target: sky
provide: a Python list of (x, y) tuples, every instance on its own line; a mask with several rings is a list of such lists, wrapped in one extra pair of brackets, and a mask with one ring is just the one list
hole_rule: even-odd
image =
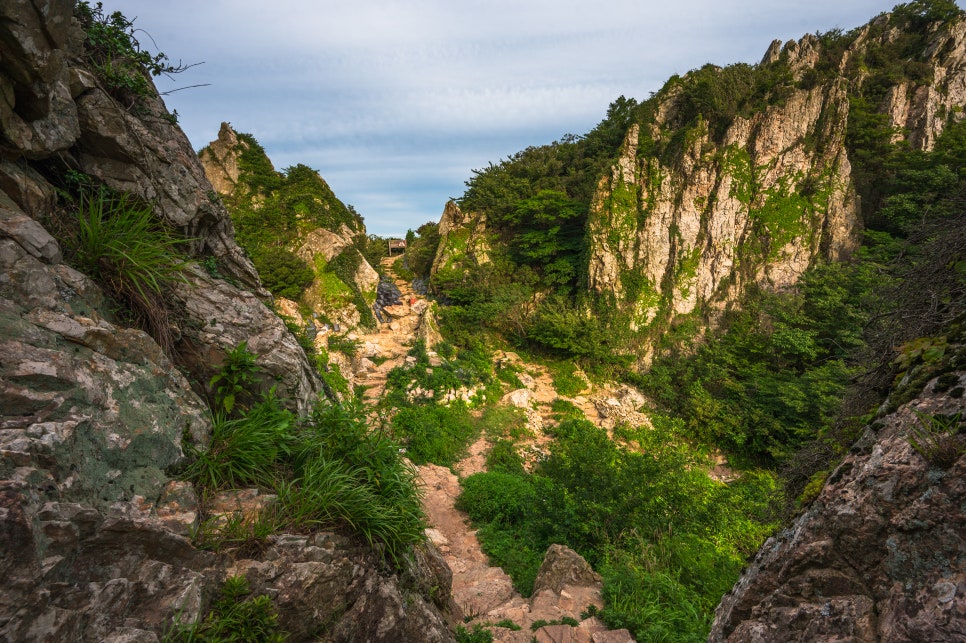
[(339, 198), (363, 214), (369, 234), (397, 236), (439, 217), (447, 200), (461, 196), (472, 171), (500, 161), (529, 146), (547, 144), (569, 133), (585, 134), (604, 118), (608, 105), (621, 95), (644, 100), (670, 77), (710, 63), (758, 62), (773, 39), (787, 40), (835, 28), (852, 29), (897, 3), (875, 0), (391, 0), (104, 0), (105, 11), (119, 10), (134, 22), (141, 45), (154, 52), (163, 51), (173, 62), (200, 63), (171, 78), (155, 79), (169, 110), (177, 110), (181, 126), (197, 150), (216, 138), (221, 122), (228, 121), (236, 131), (252, 134), (263, 146), (278, 170), (300, 163), (318, 170)]

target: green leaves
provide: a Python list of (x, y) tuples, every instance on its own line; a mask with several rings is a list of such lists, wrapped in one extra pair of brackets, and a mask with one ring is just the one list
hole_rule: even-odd
[(119, 11), (105, 14), (101, 1), (92, 6), (89, 2), (81, 1), (75, 7), (74, 12), (85, 32), (85, 58), (110, 92), (118, 98), (129, 102), (140, 96), (146, 96), (154, 91), (147, 74), (154, 76), (177, 73), (187, 68), (183, 64), (173, 65), (168, 62), (168, 56), (163, 53), (152, 54), (141, 46), (134, 34), (138, 31), (134, 26), (133, 20), (129, 20)]
[(247, 401), (252, 398), (251, 391), (257, 380), (257, 374), (261, 368), (256, 365), (256, 355), (247, 349), (247, 342), (242, 341), (233, 349), (226, 352), (225, 359), (219, 372), (213, 376), (209, 382), (209, 387), (215, 388), (215, 401), (214, 406), (218, 411), (222, 411), (229, 416), (238, 411), (244, 412), (247, 408), (247, 404), (235, 405), (241, 400)]

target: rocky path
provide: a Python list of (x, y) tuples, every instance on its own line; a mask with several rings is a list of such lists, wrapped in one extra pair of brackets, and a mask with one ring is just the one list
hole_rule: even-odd
[(375, 404), (384, 394), (388, 372), (403, 364), (406, 355), (413, 343), (415, 328), (419, 321), (419, 316), (428, 304), (425, 298), (415, 293), (408, 282), (397, 277), (392, 269), (392, 265), (399, 256), (382, 258), (381, 264), (386, 274), (391, 276), (401, 294), (399, 306), (388, 307), (384, 311), (390, 318), (389, 323), (380, 323), (377, 332), (362, 336), (363, 346), (363, 353), (384, 360), (379, 364), (375, 364), (363, 383), (368, 387), (364, 393), (363, 400), (367, 405)]
[[(580, 615), (589, 605), (602, 606), (600, 579), (577, 554), (561, 546), (548, 553), (531, 598), (524, 598), (514, 590), (510, 577), (499, 567), (491, 567), (465, 514), (454, 507), (460, 492), (459, 477), (448, 469), (433, 464), (418, 467), (424, 507), (429, 524), (426, 535), (436, 544), (453, 573), (452, 599), (471, 628), (475, 623), (491, 625), (512, 621), (520, 630), (491, 626), (495, 641), (509, 643), (551, 642), (620, 643), (632, 640), (626, 631), (610, 631), (595, 617), (580, 620)], [(394, 276), (392, 265), (396, 258), (386, 257), (381, 263), (401, 292), (401, 304), (384, 309), (392, 320), (380, 325), (376, 332), (360, 336), (363, 354), (373, 363), (362, 383), (368, 387), (362, 398), (367, 405), (375, 405), (385, 392), (387, 375), (392, 369), (405, 363), (406, 355), (416, 338), (415, 333), (428, 302), (412, 291), (410, 284)], [(506, 395), (503, 402), (524, 408), (534, 436), (527, 447), (536, 451), (544, 450), (547, 440), (542, 429), (558, 421), (549, 406), (558, 397), (549, 374), (540, 367), (525, 363), (513, 353), (502, 353), (496, 358), (516, 362), (524, 388)], [(491, 446), (484, 436), (469, 448), (467, 456), (455, 468), (462, 477), (484, 470), (486, 453)], [(599, 423), (603, 419), (598, 411), (599, 401), (588, 397), (568, 398), (591, 420)], [(538, 621), (557, 622), (533, 630), (530, 626)], [(562, 619), (580, 621), (579, 628), (561, 623)]]

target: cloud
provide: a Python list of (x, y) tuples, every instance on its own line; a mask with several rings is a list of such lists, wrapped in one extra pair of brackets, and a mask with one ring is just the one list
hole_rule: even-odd
[(301, 162), (320, 170), (341, 199), (356, 206), (374, 233), (398, 233), (438, 215), (447, 198), (459, 195), (471, 171), (531, 145), (547, 143), (566, 133), (585, 133), (604, 117), (608, 103), (621, 95), (644, 99), (670, 76), (704, 65), (759, 61), (772, 39), (788, 40), (813, 31), (856, 27), (892, 5), (878, 0), (728, 0), (611, 0), (605, 4), (583, 0), (279, 0), (205, 0), (106, 0), (109, 9), (120, 9), (155, 39), (157, 48), (189, 62), (207, 61), (170, 83), (160, 82), (161, 90), (208, 82), (212, 86), (173, 93), (166, 98), (196, 148), (213, 139), (223, 119), (260, 140), (278, 167)]

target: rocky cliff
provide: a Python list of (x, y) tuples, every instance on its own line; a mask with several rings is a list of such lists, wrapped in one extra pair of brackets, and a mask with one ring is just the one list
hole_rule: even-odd
[[(280, 396), (302, 413), (311, 407), (321, 389), (319, 377), (282, 321), (266, 305), (268, 298), (251, 263), (235, 243), (232, 223), (190, 146), (141, 69), (146, 92), (130, 94), (112, 87), (94, 61), (72, 1), (36, 2), (26, 0), (0, 5), (0, 426), (0, 638), (12, 641), (156, 641), (176, 623), (202, 619), (226, 576), (244, 574), (255, 591), (272, 596), (282, 623), (300, 641), (328, 632), (338, 640), (452, 639), (436, 608), (419, 594), (420, 588), (446, 585), (445, 566), (434, 565), (431, 551), (414, 568), (409, 585), (382, 571), (377, 553), (331, 534), (275, 536), (263, 552), (236, 557), (198, 550), (187, 536), (198, 526), (200, 505), (191, 485), (173, 476), (185, 462), (186, 444), (205, 444), (211, 432), (205, 394), (227, 351), (245, 341)], [(188, 266), (166, 294), (167, 332), (174, 343), (165, 350), (118, 308), (116, 293), (65, 263), (67, 248), (54, 234), (70, 211), (58, 197), (72, 181), (107, 186), (150, 205), (157, 218), (186, 240)]]
[(960, 641), (966, 639), (966, 532), (963, 419), (966, 415), (963, 392), (966, 381), (961, 347), (948, 358), (953, 370), (930, 379), (918, 397), (876, 420), (829, 477), (817, 500), (792, 524), (766, 542), (733, 589), (718, 606), (710, 642), (851, 640), (856, 641)]
[(432, 264), (430, 275), (431, 282), (439, 282), (454, 274), (459, 274), (470, 264), (476, 265), (488, 263), (486, 227), (485, 215), (479, 214), (473, 216), (463, 213), (455, 202), (449, 201), (445, 206), (439, 223), (438, 232), (440, 238), (437, 252)]
[[(366, 232), (362, 218), (338, 199), (323, 179), (315, 172), (306, 168), (305, 177), (295, 180), (290, 167), (287, 176), (277, 172), (265, 152), (250, 135), (240, 135), (227, 123), (222, 123), (217, 139), (200, 151), (199, 156), (205, 173), (239, 225), (266, 229), (284, 239), (286, 249), (294, 253), (312, 270), (313, 276), (310, 284), (297, 298), (307, 315), (306, 324), (338, 324), (341, 329), (353, 329), (361, 325), (373, 326), (372, 311), (380, 276), (358, 249), (359, 242), (365, 240)], [(240, 236), (249, 246), (245, 248), (257, 258), (261, 249), (256, 231)], [(290, 221), (269, 212), (290, 210), (297, 220)], [(247, 213), (255, 213), (257, 221), (248, 222)], [(289, 306), (294, 316), (301, 317), (296, 306)], [(264, 180), (266, 175), (275, 181)]]
[[(901, 36), (886, 14), (853, 35), (844, 51), (831, 52), (831, 40), (810, 36), (783, 45), (775, 41), (753, 73), (781, 74), (787, 89), (773, 92), (764, 105), (730, 117), (711, 118), (730, 84), (741, 86), (726, 73), (738, 70), (707, 67), (668, 83), (650, 107), (649, 117), (631, 127), (611, 172), (601, 180), (588, 219), (590, 289), (629, 314), (631, 328), (663, 328), (678, 316), (721, 309), (735, 301), (750, 283), (770, 289), (788, 288), (818, 259), (841, 260), (857, 247), (862, 217), (847, 145), (851, 110), (870, 74), (865, 61)], [(893, 127), (893, 140), (905, 139), (914, 148), (928, 150), (952, 114), (957, 119), (966, 98), (966, 25), (960, 20), (931, 26), (921, 47), (910, 55), (920, 66), (916, 79), (891, 84), (874, 110), (887, 117)]]

